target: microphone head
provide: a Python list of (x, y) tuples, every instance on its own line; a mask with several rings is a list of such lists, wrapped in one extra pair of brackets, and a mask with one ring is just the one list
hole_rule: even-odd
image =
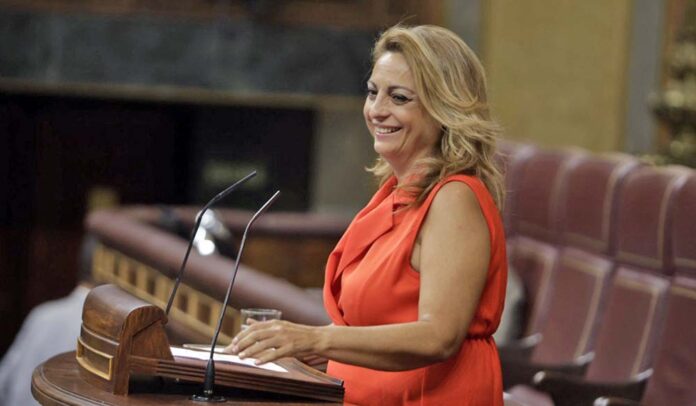
[(203, 211), (209, 207), (225, 197), (234, 190), (241, 185), (250, 179), (257, 175), (257, 171), (253, 169), (253, 171), (221, 192), (216, 195), (205, 207)]

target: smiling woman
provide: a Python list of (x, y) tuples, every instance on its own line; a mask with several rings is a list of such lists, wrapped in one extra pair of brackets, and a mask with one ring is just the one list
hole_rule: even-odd
[(480, 62), (462, 40), (448, 30), (436, 26), (394, 27), (385, 31), (375, 45), (372, 74), (368, 80), (364, 116), (379, 157), (371, 171), (381, 179), (381, 187), (363, 210), (357, 215), (328, 259), (324, 288), (324, 304), (334, 324), (320, 328), (280, 321), (254, 323), (235, 338), (227, 351), (264, 362), (287, 356), (321, 356), (329, 359), (327, 372), (345, 381), (346, 401), (355, 404), (503, 405), (500, 363), (492, 336), (500, 321), (507, 277), (505, 241), (498, 203), (502, 201), (500, 175), (492, 160), (499, 127), (489, 118), (484, 75)]

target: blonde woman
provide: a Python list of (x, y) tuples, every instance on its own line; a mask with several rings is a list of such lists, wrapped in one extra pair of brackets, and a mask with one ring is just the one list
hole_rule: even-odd
[(500, 364), (492, 335), (498, 326), (503, 306), (507, 273), (504, 235), (499, 210), (502, 194), (500, 175), (492, 161), (498, 128), (489, 115), (483, 69), (475, 54), (454, 33), (436, 26), (393, 27), (382, 33), (373, 50), (373, 67), (367, 86), (364, 117), (379, 158), (371, 170), (381, 181), (380, 189), (352, 223), (328, 259), (323, 301), (334, 324), (318, 328), (279, 321), (256, 323), (235, 338), (227, 351), (266, 362), (282, 357), (316, 355), (329, 358), (328, 373), (345, 381), (346, 402), (360, 404), (503, 405)]

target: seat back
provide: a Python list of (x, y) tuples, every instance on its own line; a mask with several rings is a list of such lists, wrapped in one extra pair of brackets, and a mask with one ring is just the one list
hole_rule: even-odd
[(549, 302), (547, 319), (542, 331), (543, 339), (534, 351), (533, 360), (542, 363), (569, 363), (583, 358), (592, 348), (614, 265), (606, 256), (611, 251), (611, 236), (614, 232), (615, 215), (619, 190), (626, 175), (639, 166), (638, 160), (624, 156), (589, 156), (584, 158), (568, 171), (565, 182), (566, 188), (559, 203), (560, 223), (560, 233), (566, 246), (561, 250), (558, 266), (555, 274), (553, 291)]
[(672, 228), (672, 249), (673, 266), (676, 274), (696, 277), (696, 174), (692, 173), (688, 177), (674, 200), (673, 213), (674, 222)]
[[(670, 274), (674, 271), (672, 248), (672, 228), (675, 224), (671, 208), (693, 172), (689, 168), (678, 166), (656, 168), (644, 167), (633, 173), (627, 180), (619, 201), (619, 214), (617, 218), (616, 260), (624, 265)], [(678, 224), (682, 219), (676, 219)]]
[(511, 197), (511, 205), (516, 211), (510, 219), (511, 226), (515, 233), (514, 238), (510, 239), (510, 248), (509, 259), (512, 269), (517, 272), (525, 287), (527, 306), (524, 335), (539, 333), (545, 321), (558, 256), (558, 203), (564, 190), (565, 178), (569, 169), (578, 163), (583, 154), (579, 152), (569, 151), (548, 151), (536, 150), (531, 152), (524, 165), (515, 176), (515, 192)]
[(648, 384), (644, 397), (644, 403), (649, 406), (666, 405), (692, 405), (696, 404), (696, 338), (696, 324), (693, 319), (696, 312), (696, 215), (696, 174), (692, 173), (677, 194), (672, 207), (672, 218), (675, 219), (672, 229), (673, 263), (676, 275), (673, 280), (668, 295), (668, 301), (664, 326), (655, 355), (654, 372)]
[(599, 320), (614, 266), (610, 260), (573, 248), (567, 248), (562, 251), (554, 277), (554, 284), (546, 315), (546, 321), (541, 331), (543, 339), (535, 349), (532, 357), (535, 362), (552, 364), (576, 362), (585, 356), (593, 347)]
[(560, 202), (559, 213), (561, 224), (560, 232), (563, 243), (568, 246), (573, 246), (588, 252), (603, 255), (612, 255), (614, 250), (618, 204), (617, 196), (628, 174), (642, 165), (635, 157), (622, 154), (608, 154), (599, 156), (588, 156), (570, 170), (566, 180), (566, 191), (563, 196), (564, 200)]
[(569, 150), (538, 150), (533, 152), (517, 177), (516, 193), (513, 197), (512, 204), (517, 214), (511, 219), (513, 228), (516, 234), (520, 234), (555, 245), (559, 242), (559, 204), (566, 185), (568, 172), (579, 163), (585, 154), (581, 151)]
[(669, 285), (668, 275), (671, 271), (671, 261), (666, 254), (670, 252), (670, 241), (671, 213), (669, 208), (676, 192), (683, 183), (685, 173), (671, 169), (644, 167), (636, 170), (629, 175), (619, 194), (617, 221), (616, 259), (619, 265), (610, 289), (608, 301), (596, 344), (595, 357), (587, 372), (587, 379), (599, 381), (627, 381), (651, 367), (654, 350), (664, 313), (665, 296)]
[(694, 314), (696, 314), (696, 278), (680, 276), (676, 276), (669, 291), (666, 315), (659, 345), (655, 353), (654, 371), (648, 383), (644, 397), (644, 404), (650, 406), (673, 405), (696, 405), (696, 338), (696, 323), (694, 323)]
[(519, 236), (515, 238), (514, 244), (510, 244), (510, 249), (508, 256), (511, 267), (519, 276), (524, 288), (526, 302), (525, 303), (523, 337), (539, 333), (545, 321), (549, 306), (550, 293), (554, 283), (553, 278), (558, 256), (558, 249), (548, 244), (523, 236)]
[(669, 283), (667, 279), (655, 274), (637, 272), (630, 268), (619, 268), (610, 289), (608, 302), (597, 339), (594, 358), (588, 369), (586, 376), (589, 380), (606, 382), (630, 380), (650, 367), (655, 344), (664, 310), (664, 299)]

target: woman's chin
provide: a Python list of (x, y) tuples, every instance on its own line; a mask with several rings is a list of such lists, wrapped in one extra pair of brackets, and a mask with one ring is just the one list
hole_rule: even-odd
[(401, 140), (396, 137), (388, 137), (382, 136), (380, 137), (375, 137), (374, 140), (373, 147), (375, 151), (382, 156), (390, 155), (394, 154), (398, 152), (402, 146)]
[(389, 160), (389, 158), (393, 158), (396, 153), (397, 150), (398, 149), (390, 145), (386, 145), (382, 143), (375, 142), (374, 147), (375, 152), (380, 155), (383, 159)]

